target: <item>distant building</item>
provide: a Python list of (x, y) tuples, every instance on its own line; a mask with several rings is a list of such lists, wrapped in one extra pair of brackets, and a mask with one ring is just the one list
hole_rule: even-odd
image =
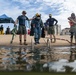
[(61, 31), (61, 25), (54, 25), (55, 33), (55, 35), (60, 35)]
[(66, 28), (61, 31), (61, 35), (69, 35), (70, 34), (69, 29), (70, 31), (70, 28)]

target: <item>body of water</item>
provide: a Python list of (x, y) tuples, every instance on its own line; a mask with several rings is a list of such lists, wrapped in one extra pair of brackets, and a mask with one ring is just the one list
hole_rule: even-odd
[(31, 50), (31, 47), (0, 47), (0, 70), (6, 71), (4, 70), (13, 71), (17, 70), (26, 71), (41, 71), (56, 72), (76, 72), (76, 48), (74, 47), (50, 47), (52, 48), (45, 47), (41, 47), (39, 48), (35, 47), (34, 50)]

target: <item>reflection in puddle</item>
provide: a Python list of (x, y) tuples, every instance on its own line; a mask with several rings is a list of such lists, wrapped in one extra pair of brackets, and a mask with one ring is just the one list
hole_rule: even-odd
[[(61, 59), (62, 60), (56, 61), (56, 62), (51, 62), (49, 63), (49, 71), (54, 71), (54, 72), (67, 72), (67, 70), (69, 71), (70, 68), (71, 68), (70, 72), (76, 72), (76, 60), (74, 62), (70, 62), (68, 60), (65, 60), (65, 59)], [(67, 68), (69, 68), (67, 69)]]
[(46, 71), (46, 70), (50, 72), (52, 71), (55, 72), (76, 72), (76, 48), (74, 47), (53, 47), (50, 49), (49, 49), (46, 47), (36, 48), (33, 50), (31, 50), (31, 47), (25, 47), (27, 48), (23, 47), (0, 47), (0, 70), (10, 70), (8, 71), (17, 70), (32, 71)]

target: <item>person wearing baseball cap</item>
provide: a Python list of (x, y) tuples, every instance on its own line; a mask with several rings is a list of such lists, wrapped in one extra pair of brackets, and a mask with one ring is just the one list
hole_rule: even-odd
[(27, 19), (29, 21), (28, 17), (25, 15), (27, 14), (26, 11), (22, 11), (22, 15), (18, 16), (16, 21), (15, 24), (15, 26), (18, 22), (19, 24), (19, 28), (18, 29), (19, 35), (20, 45), (22, 45), (22, 35), (24, 35), (24, 45), (27, 45), (26, 40), (26, 27), (25, 23)]
[(54, 42), (55, 44), (56, 40), (55, 34), (54, 25), (57, 25), (58, 21), (54, 18), (52, 18), (52, 14), (49, 14), (49, 18), (46, 20), (46, 24), (47, 24), (49, 28), (48, 29), (48, 34), (50, 34), (51, 44), (52, 42), (52, 35), (54, 38)]

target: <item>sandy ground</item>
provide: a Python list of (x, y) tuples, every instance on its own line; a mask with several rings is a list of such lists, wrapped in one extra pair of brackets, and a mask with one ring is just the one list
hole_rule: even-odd
[[(0, 35), (0, 46), (3, 46), (1, 45), (6, 46), (20, 46), (19, 43), (19, 35), (16, 35), (15, 39), (14, 39), (12, 44), (10, 44), (10, 43), (12, 36), (13, 35)], [(63, 35), (59, 36), (61, 35), (56, 35), (56, 38), (64, 39), (69, 41), (66, 41), (62, 40), (56, 40), (56, 43), (50, 43), (52, 47), (53, 46), (69, 46), (70, 44), (71, 43), (67, 42), (70, 41), (70, 36), (68, 35)], [(47, 38), (49, 38), (49, 36), (44, 37), (46, 38), (42, 38), (41, 37), (39, 46), (43, 46), (42, 45), (46, 46), (47, 44)], [(31, 39), (34, 44), (34, 39), (33, 38), (35, 37), (28, 35), (27, 36), (27, 41), (28, 45), (31, 45)], [(24, 38), (23, 36), (22, 42), (24, 42)], [(74, 40), (73, 41), (74, 43)], [(22, 46), (23, 46), (23, 45), (22, 44)]]

